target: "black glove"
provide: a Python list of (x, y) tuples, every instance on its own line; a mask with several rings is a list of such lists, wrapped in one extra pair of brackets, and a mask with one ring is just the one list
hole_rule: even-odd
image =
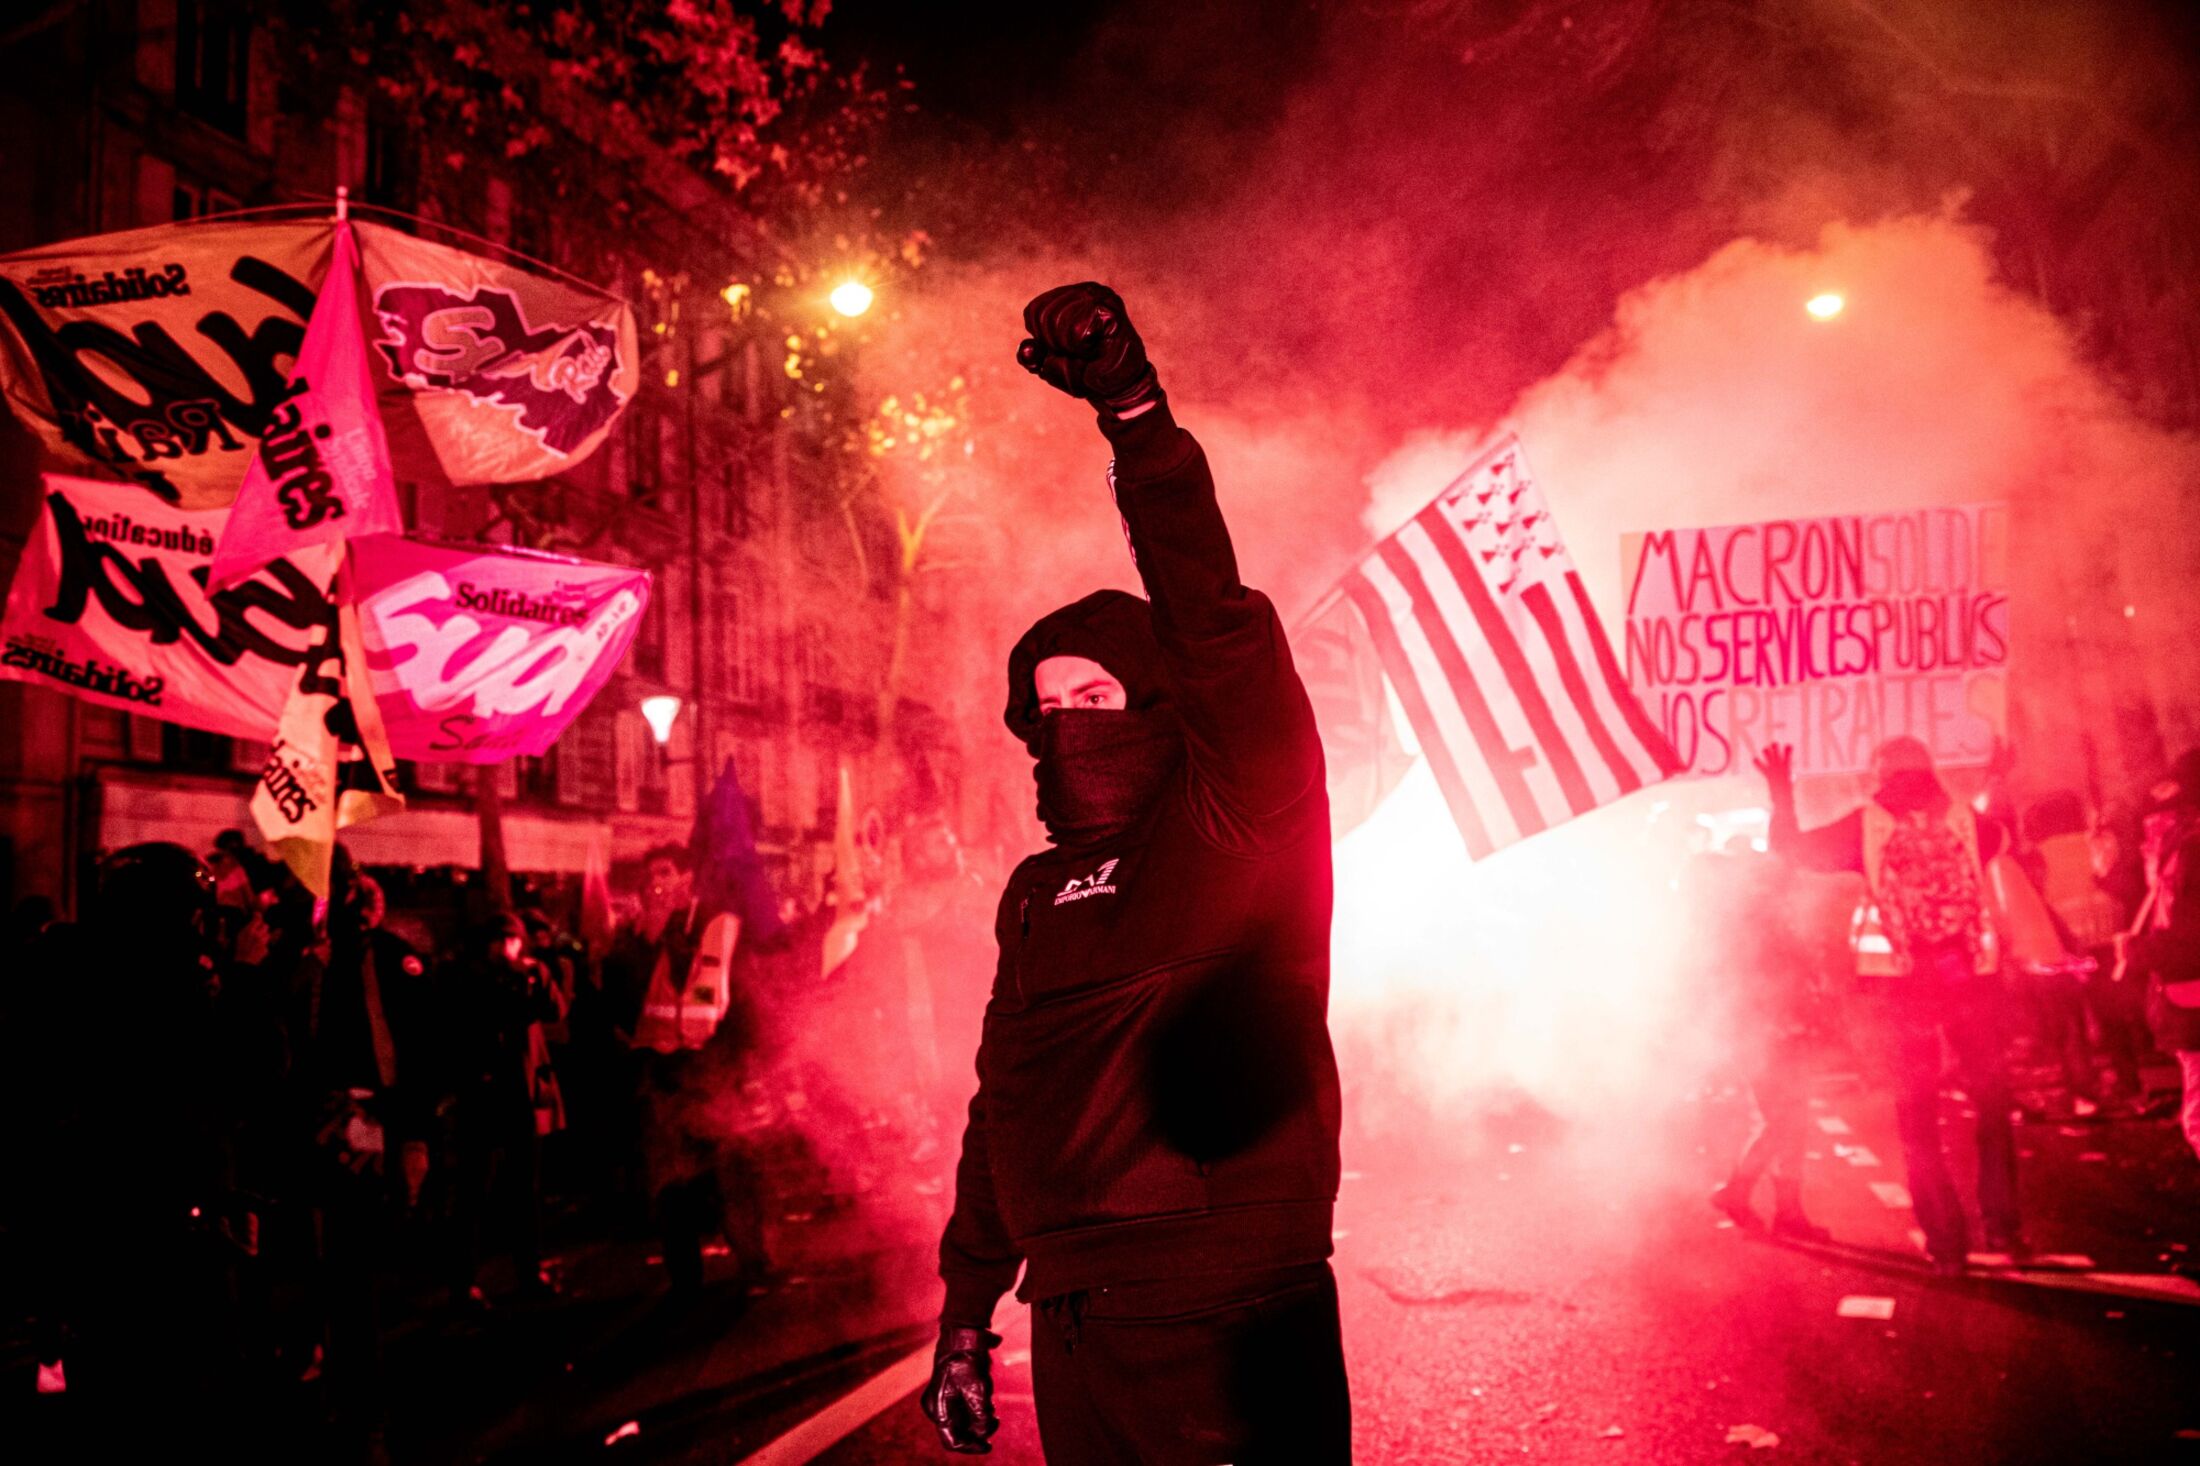
[(1000, 1424), (993, 1407), (989, 1352), (1001, 1342), (1000, 1337), (983, 1329), (942, 1325), (931, 1379), (918, 1398), (921, 1410), (937, 1430), (944, 1449), (960, 1454), (985, 1454), (991, 1451), (989, 1440)]
[(1032, 299), (1023, 313), (1029, 337), (1018, 347), (1018, 363), (1057, 389), (1091, 402), (1104, 413), (1118, 416), (1161, 398), (1158, 379), (1119, 294), (1093, 281), (1053, 288)]

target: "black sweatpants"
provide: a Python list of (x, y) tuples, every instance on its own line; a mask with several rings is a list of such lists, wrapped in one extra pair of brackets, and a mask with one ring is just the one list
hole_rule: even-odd
[(1334, 1276), (1325, 1263), (1122, 1285), (1042, 1300), (1033, 1311), (1032, 1367), (1041, 1442), (1051, 1466), (1124, 1463), (1128, 1466), (1350, 1462), (1350, 1413)]
[(1979, 1211), (1991, 1246), (2011, 1241), (2020, 1233), (2017, 1157), (2010, 1117), (2012, 1099), (2004, 1071), (2002, 993), (1998, 979), (1967, 972), (1968, 957), (1917, 957), (1913, 974), (1891, 980), (1887, 1008), (1894, 1048), (1895, 1110), (1915, 1216), (1935, 1258), (1962, 1258), (1969, 1247), (1969, 1229), (1943, 1145), (1939, 1095), (1943, 1066), (1942, 1035), (1957, 1058), (1966, 1095), (1975, 1112)]

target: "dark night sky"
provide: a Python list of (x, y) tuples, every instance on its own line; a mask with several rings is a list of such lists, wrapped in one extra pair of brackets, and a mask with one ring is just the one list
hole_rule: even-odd
[(1153, 148), (1195, 134), (1202, 142), (1266, 126), (1320, 59), (1323, 28), (1334, 20), (1318, 4), (1228, 0), (1186, 5), (1177, 0), (1088, 0), (1084, 3), (1020, 4), (994, 0), (948, 6), (917, 5), (893, 0), (848, 0), (835, 6), (823, 30), (828, 47), (844, 56), (861, 55), (890, 73), (897, 65), (914, 86), (915, 113), (897, 123), (886, 151), (929, 141), (1013, 143), (1037, 141), (1094, 167), (1097, 186), (1118, 159), (1137, 164), (1136, 190), (1147, 203), (1176, 190), (1168, 176), (1184, 159), (1157, 156)]
[(1066, 72), (1109, 13), (1122, 7), (1095, 3), (1033, 3), (1029, 0), (980, 0), (945, 6), (898, 0), (838, 0), (824, 28), (829, 46), (863, 56), (888, 73), (898, 64), (916, 85), (916, 100), (927, 113), (962, 120), (1000, 135), (1007, 133), (1058, 98)]

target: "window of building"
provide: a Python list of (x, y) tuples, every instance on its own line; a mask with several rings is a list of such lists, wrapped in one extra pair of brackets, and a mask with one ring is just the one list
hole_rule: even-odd
[(638, 712), (619, 710), (612, 713), (614, 732), (614, 786), (617, 809), (630, 812), (640, 809), (644, 762), (652, 753), (649, 732)]
[(750, 468), (746, 454), (738, 448), (729, 448), (720, 460), (720, 494), (723, 533), (738, 538), (745, 538), (751, 533)]
[[(645, 726), (642, 731), (638, 762), (639, 786), (638, 792), (639, 808), (642, 813), (661, 814), (670, 812), (669, 777), (674, 771), (668, 767), (668, 751), (657, 746)], [(684, 775), (689, 771), (683, 768), (677, 772)]]
[(393, 208), (412, 209), (417, 201), (418, 171), (420, 140), (418, 134), (409, 130), (395, 113), (395, 106), (377, 92), (370, 97), (367, 115), (363, 187), (365, 201)]
[(793, 674), (797, 684), (806, 687), (820, 681), (826, 673), (822, 629), (814, 623), (805, 623), (798, 630), (795, 641)]
[(522, 755), (509, 760), (507, 765), (513, 769), (519, 796), (536, 801), (554, 801), (557, 796), (556, 764), (558, 749), (554, 746), (540, 756)]
[(231, 212), (241, 207), (241, 202), (235, 196), (216, 188), (204, 187), (180, 179), (173, 187), (171, 211), (175, 220), (184, 220)]
[(233, 740), (227, 736), (172, 724), (157, 724), (160, 746), (156, 759), (172, 770), (205, 773), (232, 773), (234, 763)]
[[(262, 771), (271, 752), (271, 744), (264, 740), (231, 738), (230, 772), (257, 777)], [(408, 787), (401, 783), (400, 788)]]
[(548, 260), (553, 251), (553, 233), (551, 217), (525, 197), (515, 195), (509, 206), (506, 241), (511, 249), (535, 259)]
[(668, 488), (676, 484), (685, 485), (688, 479), (683, 424), (675, 413), (665, 412), (658, 415), (656, 421), (656, 476)]
[(426, 793), (451, 793), (460, 791), (462, 783), (461, 776), (463, 766), (446, 762), (423, 762), (410, 765), (410, 778), (405, 777), (406, 770), (400, 768), (401, 787), (411, 791)]
[(632, 404), (628, 411), (625, 440), (628, 493), (635, 501), (653, 507), (663, 507), (661, 467), (656, 456), (659, 412), (646, 397)]
[(127, 731), (130, 715), (115, 709), (87, 704), (80, 709), (79, 744), (81, 754), (87, 759), (114, 759), (124, 757), (127, 752)]
[(665, 603), (666, 583), (663, 567), (655, 567), (653, 574), (655, 593), (640, 621), (633, 646), (634, 671), (637, 676), (660, 683), (665, 677), (667, 634), (670, 613)]
[(764, 639), (760, 629), (752, 620), (760, 600), (729, 589), (718, 594), (713, 620), (712, 673), (730, 701), (759, 705), (767, 699), (768, 688), (762, 654)]
[(706, 675), (711, 685), (735, 701), (746, 700), (740, 686), (736, 662), (736, 646), (740, 609), (740, 596), (732, 589), (719, 589), (708, 609), (711, 635), (707, 647)]
[(559, 803), (570, 806), (602, 809), (611, 803), (617, 786), (615, 708), (591, 707), (569, 728), (556, 745), (556, 796)]
[(127, 714), (125, 753), (131, 760), (157, 764), (163, 760), (166, 750), (165, 733), (169, 725), (149, 716)]
[(249, 14), (237, 0), (178, 0), (176, 7), (176, 100), (182, 110), (234, 136), (242, 137), (247, 127), (248, 65), (251, 27)]
[(820, 775), (816, 782), (816, 798), (813, 827), (820, 830), (833, 830), (836, 826), (840, 788), (837, 766), (832, 777), (824, 777), (821, 764)]

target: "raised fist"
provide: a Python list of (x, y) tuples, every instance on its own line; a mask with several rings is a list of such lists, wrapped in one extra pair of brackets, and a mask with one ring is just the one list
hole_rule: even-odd
[(1055, 388), (1117, 416), (1131, 415), (1160, 397), (1159, 381), (1119, 294), (1093, 281), (1051, 288), (1025, 306), (1024, 319), (1028, 335), (1016, 353), (1020, 364)]

